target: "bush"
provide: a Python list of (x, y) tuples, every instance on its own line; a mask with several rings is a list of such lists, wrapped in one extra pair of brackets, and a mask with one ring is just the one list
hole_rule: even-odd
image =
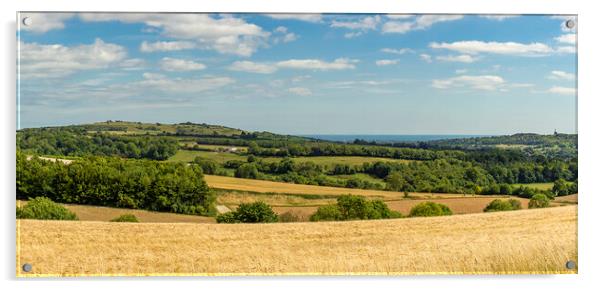
[(195, 157), (193, 163), (197, 164), (201, 167), (204, 174), (208, 174), (213, 175), (217, 173), (219, 167), (217, 163), (211, 160), (200, 158), (202, 157)]
[(310, 217), (310, 221), (330, 221), (347, 220), (370, 219), (379, 219), (400, 218), (402, 213), (390, 210), (386, 204), (380, 200), (367, 200), (362, 196), (347, 195), (338, 197), (336, 205), (328, 205), (319, 207), (317, 211)]
[(343, 220), (343, 218), (340, 211), (338, 206), (336, 205), (327, 205), (323, 206), (320, 206), (316, 212), (312, 215), (310, 217), (310, 221), (336, 221)]
[(111, 220), (111, 222), (133, 222), (137, 223), (139, 222), (136, 216), (132, 214), (125, 214)]
[(452, 211), (445, 205), (432, 202), (423, 202), (413, 207), (410, 212), (409, 217), (418, 217), (439, 216), (452, 215)]
[(300, 217), (296, 214), (290, 211), (288, 211), (284, 213), (279, 215), (278, 217), (278, 221), (281, 222), (298, 222), (300, 221)]
[(29, 219), (52, 220), (78, 220), (77, 216), (72, 212), (67, 209), (63, 206), (54, 202), (48, 198), (44, 197), (36, 197), (35, 199), (30, 199), (28, 203), (21, 208), (17, 207), (16, 214), (17, 219)]
[(247, 163), (238, 167), (236, 171), (235, 172), (235, 177), (239, 178), (256, 179), (258, 178), (259, 174), (258, 170), (254, 163)]
[(503, 200), (499, 199), (495, 199), (487, 205), (485, 209), (482, 211), (486, 212), (507, 211), (516, 210), (521, 209), (521, 202), (515, 199)]
[(542, 208), (549, 207), (549, 200), (547, 196), (543, 194), (536, 194), (530, 199), (528, 207), (531, 209), (532, 208)]
[(231, 211), (223, 214), (218, 215), (216, 218), (217, 223), (240, 223), (235, 212)]
[(278, 221), (278, 215), (274, 213), (271, 207), (267, 204), (261, 201), (251, 203), (244, 203), (240, 204), (238, 208), (234, 211), (219, 215), (215, 220), (219, 223), (270, 223)]
[(513, 210), (518, 210), (522, 209), (522, 205), (520, 201), (516, 199), (509, 199), (508, 201), (512, 206)]

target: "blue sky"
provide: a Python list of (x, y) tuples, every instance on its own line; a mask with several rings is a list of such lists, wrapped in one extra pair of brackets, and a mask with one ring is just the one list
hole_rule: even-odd
[(109, 120), (122, 120), (171, 123), (188, 121), (224, 125), (243, 129), (292, 134), (508, 134), (520, 132), (551, 133), (555, 130), (568, 133), (576, 133), (576, 31), (565, 27), (566, 16), (441, 15), (331, 14), (117, 14), (21, 13), (20, 18), (28, 17), (28, 25), (19, 25), (19, 127), (34, 127), (86, 123)]

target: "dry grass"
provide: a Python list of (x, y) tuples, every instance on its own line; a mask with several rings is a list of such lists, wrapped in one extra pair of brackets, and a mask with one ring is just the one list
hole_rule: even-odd
[[(309, 195), (336, 196), (349, 194), (366, 196), (367, 197), (379, 197), (386, 200), (395, 199), (400, 199), (404, 197), (403, 193), (399, 192), (382, 191), (378, 190), (354, 189), (322, 186), (306, 185), (260, 180), (248, 179), (211, 175), (205, 175), (204, 178), (208, 185), (213, 188), (241, 191), (267, 193), (273, 193), (292, 194), (301, 195), (299, 194)], [(473, 198), (471, 195), (466, 195), (450, 193), (424, 193), (412, 192), (409, 197), (426, 199), (431, 198), (456, 198), (460, 197)]]
[(249, 203), (258, 201), (262, 201), (272, 206), (317, 206), (336, 203), (336, 198), (333, 197), (329, 198), (324, 198), (310, 199), (299, 196), (286, 194), (274, 194), (258, 193), (236, 192), (217, 192), (217, 203), (229, 206), (229, 207), (234, 208), (239, 204), (244, 203)]
[(571, 195), (556, 197), (554, 201), (552, 202), (561, 203), (568, 203), (577, 204), (578, 202), (578, 194), (573, 194)]
[[(470, 198), (448, 198), (433, 200), (434, 202), (444, 204), (450, 207), (450, 208), (454, 214), (467, 214), (482, 213), (484, 208), (492, 201), (495, 199), (506, 199), (509, 197), (478, 197)], [(281, 214), (287, 212), (293, 213), (299, 216), (301, 220), (307, 221), (312, 214), (315, 213), (319, 205), (313, 206), (294, 207), (285, 205), (274, 204), (273, 209), (276, 213)], [(408, 215), (412, 207), (426, 200), (415, 200), (407, 199), (405, 200), (386, 201), (386, 203), (390, 209), (401, 212), (404, 215)], [(527, 199), (512, 197), (520, 201), (523, 209), (527, 209), (529, 200)], [(330, 203), (336, 203), (336, 199), (331, 200), (322, 200), (325, 204)]]
[[(567, 260), (577, 260), (577, 206), (443, 217), (344, 222), (253, 224), (162, 224), (22, 220), (17, 222), (18, 253), (17, 272), (19, 276), (36, 276), (87, 274), (147, 275), (176, 274), (199, 275), (232, 274), (419, 274), (550, 273), (576, 273), (576, 270), (568, 270), (563, 267)], [(25, 262), (32, 263), (32, 273), (22, 273), (20, 266)]]
[[(154, 212), (143, 210), (126, 209), (84, 205), (80, 205), (62, 204), (68, 209), (76, 214), (80, 221), (108, 221), (125, 214), (134, 214), (140, 222), (147, 223), (215, 223), (215, 219), (210, 217), (160, 212)], [(26, 204), (27, 201), (17, 201), (17, 206)]]

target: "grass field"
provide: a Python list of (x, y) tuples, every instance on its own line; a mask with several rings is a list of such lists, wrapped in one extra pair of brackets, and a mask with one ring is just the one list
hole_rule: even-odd
[[(154, 212), (143, 210), (126, 209), (118, 208), (103, 207), (99, 206), (81, 205), (64, 204), (65, 207), (76, 214), (81, 221), (109, 221), (124, 214), (134, 214), (140, 222), (145, 223), (215, 223), (215, 219), (211, 217), (206, 217), (200, 216), (179, 214), (162, 212)], [(25, 201), (21, 201), (17, 200), (17, 205), (28, 203)]]
[[(422, 274), (479, 274), (576, 273), (578, 270), (567, 270), (564, 266), (568, 259), (577, 261), (577, 206), (482, 214), (475, 214), (440, 217), (366, 221), (310, 223), (244, 224), (146, 224), (94, 222), (17, 220), (17, 236), (18, 240), (16, 269), (18, 276), (68, 276), (76, 274), (103, 275), (142, 275), (181, 274), (193, 275), (248, 274)], [(33, 264), (33, 271), (25, 274), (20, 268), (24, 262)]]
[[(290, 159), (296, 162), (303, 162), (310, 161), (320, 165), (329, 167), (338, 164), (357, 165), (361, 165), (366, 162), (370, 163), (379, 161), (388, 162), (400, 162), (407, 163), (412, 161), (408, 160), (404, 160), (385, 158), (373, 157), (351, 156), (313, 156), (311, 157), (295, 157)], [(282, 158), (272, 157), (268, 157), (266, 158), (262, 158), (266, 161), (271, 162), (277, 162), (283, 159)]]
[(537, 183), (519, 184), (515, 184), (512, 186), (516, 187), (523, 186), (538, 189), (544, 190), (548, 190), (553, 188), (554, 184), (555, 183), (551, 182), (549, 183)]
[(190, 150), (178, 150), (176, 154), (168, 159), (168, 161), (181, 162), (191, 162), (198, 156), (207, 159), (213, 160), (219, 163), (223, 163), (230, 160), (235, 160), (246, 161), (247, 157), (239, 155), (233, 153), (223, 152), (194, 151)]

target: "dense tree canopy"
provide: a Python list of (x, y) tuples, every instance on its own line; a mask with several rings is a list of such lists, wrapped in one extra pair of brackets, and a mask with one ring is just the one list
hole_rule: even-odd
[(203, 178), (202, 170), (199, 166), (143, 160), (126, 160), (117, 158), (91, 157), (75, 161), (70, 164), (65, 164), (59, 161), (54, 162), (40, 159), (36, 157), (29, 157), (18, 151), (17, 156), (17, 199), (25, 199), (43, 196), (57, 202), (107, 206), (191, 214), (210, 215), (214, 213), (214, 207), (215, 195), (208, 188)]
[(163, 137), (137, 136), (120, 136), (103, 133), (97, 133), (89, 136), (83, 129), (73, 128), (42, 128), (40, 129), (25, 129), (17, 133), (17, 148), (23, 150), (33, 152), (37, 154), (48, 155), (79, 156), (99, 155), (102, 156), (116, 156), (139, 159), (144, 158), (158, 160), (164, 160), (175, 154), (179, 147), (176, 140)]

